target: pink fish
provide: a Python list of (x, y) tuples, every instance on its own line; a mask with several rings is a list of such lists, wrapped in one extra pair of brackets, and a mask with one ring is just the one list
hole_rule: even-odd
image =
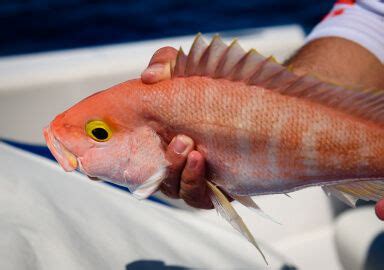
[(164, 155), (164, 148), (176, 134), (185, 134), (195, 141), (196, 148), (205, 157), (209, 169), (208, 184), (212, 191), (211, 198), (216, 208), (225, 218), (257, 247), (256, 243), (243, 222), (216, 186), (246, 206), (261, 211), (249, 196), (262, 194), (286, 193), (306, 187), (319, 185), (345, 202), (354, 205), (357, 199), (378, 200), (384, 196), (384, 93), (377, 91), (357, 91), (322, 82), (311, 76), (298, 76), (276, 62), (271, 58), (264, 58), (253, 49), (246, 53), (236, 41), (228, 46), (216, 35), (208, 46), (199, 34), (187, 56), (180, 48), (171, 79), (148, 85), (137, 79), (122, 83), (88, 97), (56, 117), (44, 131), (48, 146), (57, 160), (66, 171), (78, 169), (89, 176), (96, 177), (127, 187), (138, 197), (147, 197), (157, 190), (162, 180), (166, 178), (169, 164)]

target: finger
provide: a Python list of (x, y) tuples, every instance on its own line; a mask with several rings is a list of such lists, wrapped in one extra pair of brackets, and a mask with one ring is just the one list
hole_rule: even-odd
[(202, 155), (197, 151), (191, 151), (188, 156), (187, 163), (183, 171), (181, 176), (180, 191), (179, 195), (187, 204), (193, 207), (204, 209), (212, 209), (213, 205), (208, 195), (208, 189), (205, 178), (205, 161)]
[(384, 221), (384, 199), (381, 200), (376, 203), (375, 210), (377, 216), (380, 220)]
[(152, 57), (148, 66), (143, 72), (141, 76), (143, 83), (152, 84), (164, 80), (171, 78), (171, 74), (174, 67), (178, 51), (171, 47), (163, 47), (156, 51)]
[(164, 64), (165, 63), (174, 62), (176, 59), (178, 51), (175, 48), (168, 46), (164, 47), (163, 47), (157, 50), (152, 57), (149, 63), (149, 66), (160, 63)]
[(194, 146), (192, 139), (184, 135), (178, 135), (172, 140), (168, 147), (166, 151), (166, 158), (171, 164), (168, 168), (168, 175), (166, 179), (161, 183), (160, 190), (166, 195), (172, 198), (179, 198), (180, 178), (183, 167), (184, 168), (188, 155), (192, 150)]
[(101, 181), (101, 179), (100, 178), (87, 175), (88, 178), (93, 181)]

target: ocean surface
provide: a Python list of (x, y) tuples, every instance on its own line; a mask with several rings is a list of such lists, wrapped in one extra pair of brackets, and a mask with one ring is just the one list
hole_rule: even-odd
[(203, 32), (218, 32), (239, 29), (290, 24), (296, 23), (302, 25), (307, 32), (320, 21), (332, 6), (334, 0), (315, 1), (311, 0), (286, 1), (268, 0), (211, 0), (207, 1), (199, 0), (190, 1), (172, 0), (157, 1), (153, 0), (134, 1), (60, 0), (0, 0), (0, 56), (91, 46), (167, 37)]

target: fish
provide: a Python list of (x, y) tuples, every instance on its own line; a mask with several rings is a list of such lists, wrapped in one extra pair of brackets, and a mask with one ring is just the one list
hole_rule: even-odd
[(228, 45), (216, 34), (208, 44), (200, 33), (195, 39), (187, 55), (180, 47), (170, 79), (152, 84), (145, 84), (139, 79), (132, 79), (87, 97), (57, 116), (43, 131), (48, 147), (65, 171), (79, 170), (91, 178), (98, 178), (127, 187), (137, 198), (146, 198), (158, 190), (160, 184), (167, 176), (167, 171), (170, 164), (165, 155), (165, 148), (176, 134), (185, 134), (194, 140), (196, 149), (204, 156), (208, 169), (206, 178), (210, 193), (210, 197), (217, 211), (227, 220), (262, 253), (255, 240), (222, 191), (230, 197), (251, 209), (268, 217), (250, 197), (265, 194), (284, 194), (311, 186), (321, 186), (328, 193), (353, 207), (358, 199), (377, 201), (384, 196), (384, 92), (374, 89), (365, 90), (349, 88), (322, 81), (311, 74), (297, 76), (291, 68), (281, 65), (272, 57), (264, 57), (253, 49), (245, 51), (236, 39)]

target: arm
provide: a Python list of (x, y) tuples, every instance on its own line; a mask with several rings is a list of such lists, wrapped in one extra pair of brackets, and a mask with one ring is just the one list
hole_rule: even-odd
[(295, 73), (300, 74), (310, 73), (316, 75), (322, 80), (345, 86), (360, 87), (364, 89), (373, 88), (384, 89), (384, 66), (376, 57), (363, 47), (351, 41), (337, 37), (327, 37), (325, 38), (317, 39), (309, 43), (300, 49), (291, 59), (287, 61), (287, 65), (291, 65)]
[[(326, 38), (318, 39), (311, 42), (300, 49), (287, 63), (293, 67), (295, 73), (300, 74), (310, 73), (316, 75), (323, 80), (338, 84), (352, 86), (359, 86), (364, 89), (371, 88), (384, 89), (384, 65), (372, 54), (368, 50), (353, 42), (345, 39), (334, 37), (328, 37)], [(375, 211), (378, 218), (384, 221), (384, 199), (376, 203)]]

